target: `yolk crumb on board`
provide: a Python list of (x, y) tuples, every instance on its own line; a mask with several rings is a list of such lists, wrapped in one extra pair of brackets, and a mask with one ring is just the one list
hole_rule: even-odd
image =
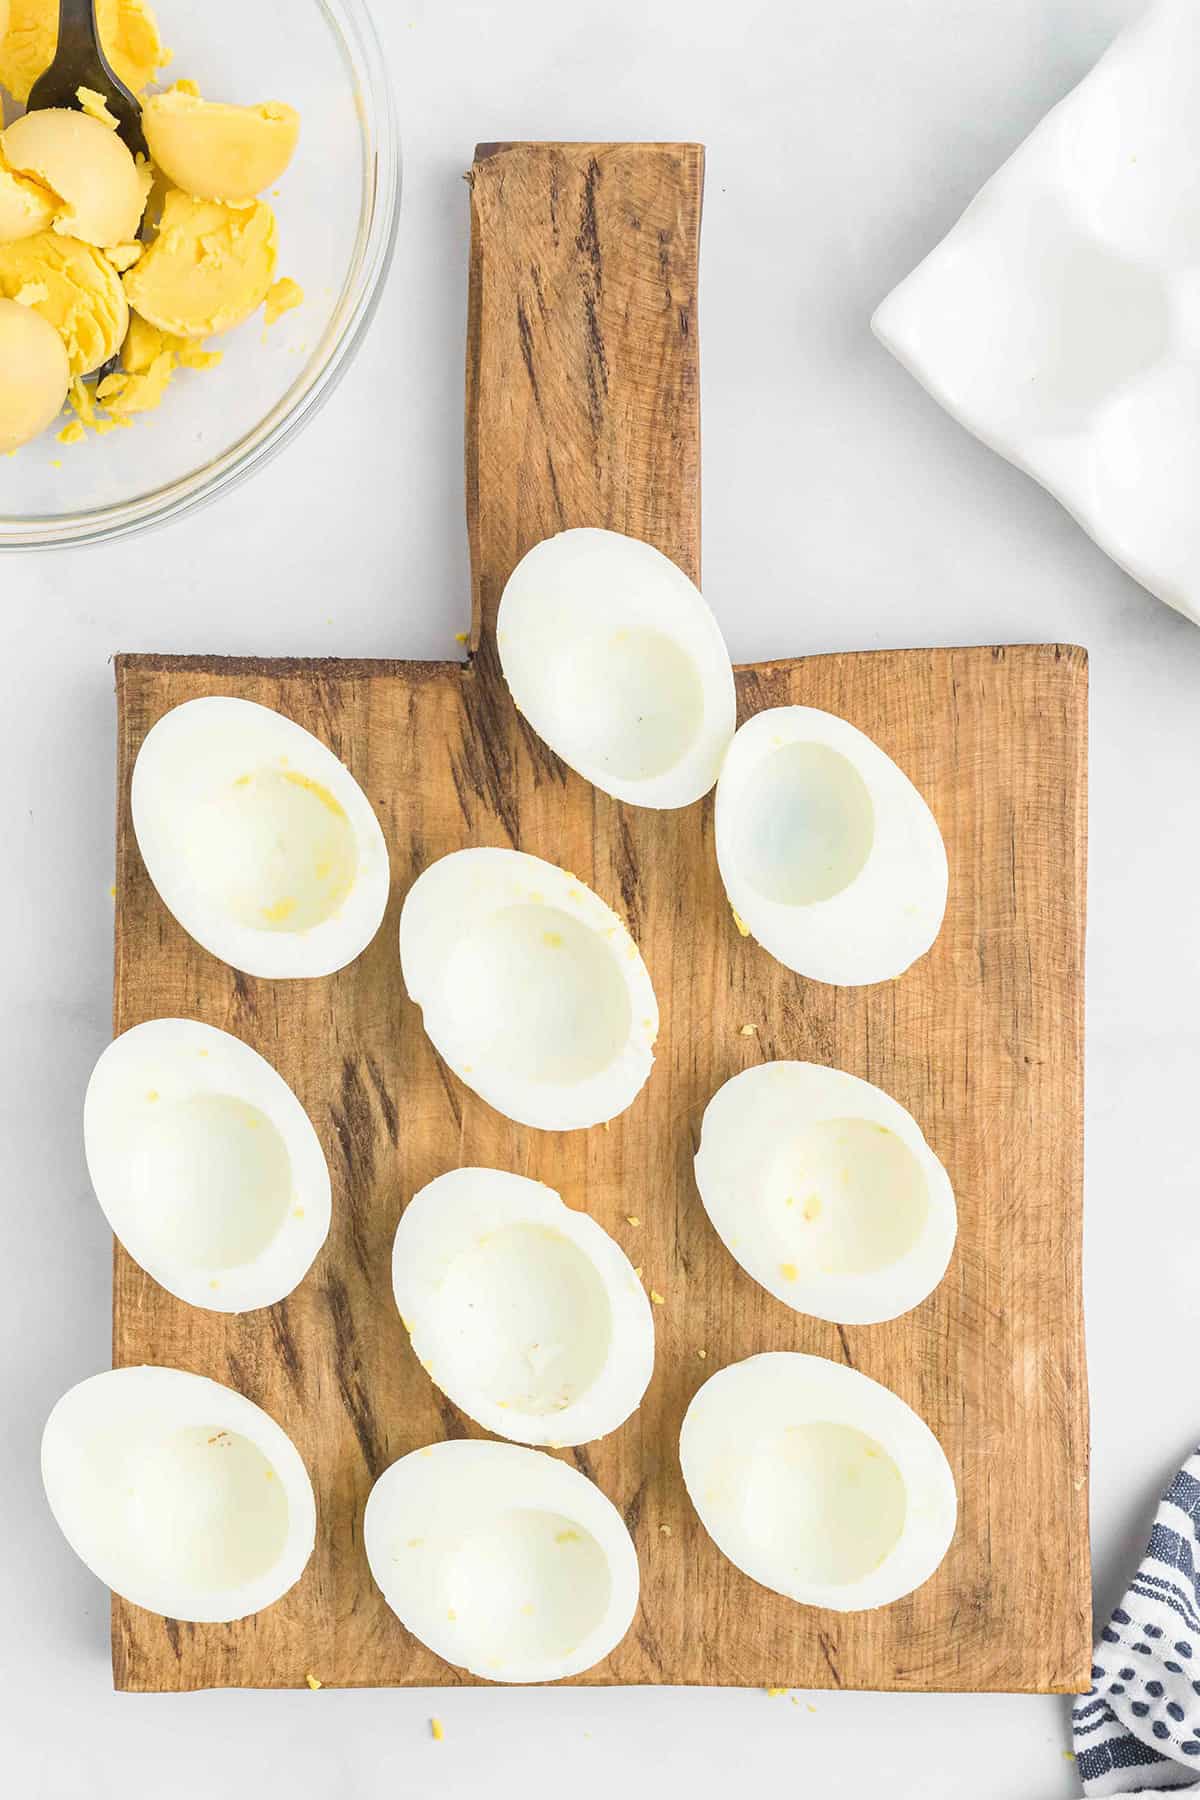
[(640, 1218), (635, 1215), (626, 1215), (626, 1222), (632, 1227), (636, 1228), (640, 1226)]
[(731, 911), (734, 923), (739, 933), (742, 937), (750, 937), (750, 930), (748, 926), (739, 914), (736, 909), (731, 907)]
[(707, 1350), (704, 1348), (698, 1348), (696, 1352), (697, 1357), (701, 1360), (705, 1360), (707, 1356)]
[(313, 1673), (307, 1672), (305, 1678), (308, 1688), (312, 1691), (317, 1691), (321, 1689), (323, 1684)]
[(746, 1023), (740, 1029), (740, 1035), (747, 1038), (754, 1037), (757, 1033), (757, 1028), (754, 1024)]
[(653, 1304), (661, 1306), (665, 1304), (665, 1297), (656, 1290), (652, 1288), (650, 1291), (650, 1298)]
[(672, 1536), (672, 1528), (669, 1524), (663, 1523), (658, 1527), (661, 1534), (667, 1537)]

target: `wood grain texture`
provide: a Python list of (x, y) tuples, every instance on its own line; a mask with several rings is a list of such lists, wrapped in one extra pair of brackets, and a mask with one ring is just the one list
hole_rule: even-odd
[[(701, 153), (691, 146), (491, 146), (474, 168), (467, 475), (479, 647), (468, 665), (118, 658), (119, 786), (115, 1027), (180, 1012), (232, 1030), (275, 1062), (307, 1107), (328, 1155), (334, 1186), (334, 1227), (308, 1279), (280, 1306), (238, 1319), (198, 1313), (161, 1291), (117, 1248), (114, 1284), (114, 1364), (161, 1361), (226, 1380), (268, 1408), (294, 1437), (313, 1475), (320, 1509), (316, 1555), (293, 1593), (254, 1620), (228, 1626), (183, 1626), (114, 1602), (113, 1677), (123, 1689), (268, 1686), (456, 1683), (462, 1678), (409, 1638), (375, 1591), (361, 1547), (361, 1513), (374, 1476), (411, 1448), (476, 1431), (432, 1386), (414, 1359), (390, 1297), (389, 1244), (407, 1197), (435, 1175), (464, 1162), (506, 1167), (549, 1182), (613, 1233), (659, 1292), (657, 1370), (640, 1412), (606, 1441), (568, 1454), (622, 1509), (640, 1552), (643, 1602), (628, 1638), (585, 1682), (1073, 1691), (1087, 1686), (1091, 1636), (1086, 1504), (1087, 1408), (1080, 1294), (1082, 1043), (1087, 676), (1083, 652), (1054, 645), (812, 657), (739, 671), (741, 713), (798, 701), (837, 711), (871, 734), (918, 783), (942, 824), (952, 869), (948, 918), (933, 952), (900, 981), (861, 991), (817, 986), (788, 973), (734, 929), (714, 862), (711, 801), (672, 815), (621, 807), (568, 773), (519, 721), (496, 674), (489, 627), (505, 576), (527, 545), (566, 523), (610, 524), (648, 538), (698, 574), (697, 267)], [(514, 845), (571, 867), (624, 913), (645, 954), (663, 1012), (657, 1066), (634, 1106), (607, 1131), (543, 1135), (497, 1117), (438, 1062), (401, 985), (395, 932), (403, 894), (431, 859), (470, 844)], [(145, 875), (128, 818), (129, 773), (145, 732), (173, 704), (214, 691), (259, 700), (306, 724), (349, 764), (377, 808), (392, 856), (393, 894), (382, 932), (355, 966), (325, 981), (272, 984), (233, 974), (193, 944), (163, 909)], [(877, 1613), (841, 1616), (800, 1608), (755, 1586), (721, 1558), (694, 1518), (678, 1476), (677, 1433), (687, 1403), (708, 1372), (753, 1352), (787, 1347), (844, 1360), (895, 1388), (943, 1441), (960, 1487), (961, 1527), (941, 1570), (918, 1594)], [(690, 1176), (702, 1110), (716, 1087), (735, 1071), (773, 1056), (827, 1061), (881, 1084), (912, 1110), (949, 1170), (960, 1205), (960, 1240), (946, 1279), (925, 1304), (893, 1324), (846, 1329), (792, 1314), (742, 1274), (711, 1231)]]

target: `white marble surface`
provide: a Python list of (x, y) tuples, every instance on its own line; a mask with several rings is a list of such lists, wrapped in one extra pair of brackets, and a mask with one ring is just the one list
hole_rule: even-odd
[[(476, 138), (697, 137), (710, 149), (702, 298), (707, 592), (740, 659), (841, 647), (1055, 638), (1082, 641), (1092, 652), (1093, 698), (1087, 1282), (1094, 1426), (1094, 1539), (1098, 1603), (1111, 1605), (1162, 1476), (1200, 1432), (1193, 1356), (1200, 1182), (1196, 778), (1199, 760), (1200, 633), (1122, 576), (1043, 492), (955, 427), (869, 336), (869, 312), (1134, 9), (1126, 0), (844, 0), (818, 9), (784, 0), (480, 0), (378, 0), (403, 108), (409, 168), (398, 260), (380, 320), (355, 370), (314, 427), (275, 466), (218, 507), (142, 541), (89, 553), (0, 561), (2, 933), (0, 1127), (6, 1291), (0, 1312), (1, 1732), (6, 1789), (26, 1800), (205, 1800), (221, 1796), (538, 1796), (551, 1793), (789, 1791), (849, 1800), (877, 1791), (924, 1800), (1053, 1800), (1076, 1791), (1057, 1699), (825, 1695), (793, 1705), (752, 1692), (610, 1691), (212, 1695), (173, 1699), (113, 1697), (107, 1667), (106, 1597), (63, 1546), (43, 1506), (35, 1457), (42, 1418), (61, 1389), (108, 1360), (108, 1235), (86, 1184), (78, 1119), (85, 1074), (108, 1034), (114, 735), (109, 655), (117, 650), (444, 655), (467, 617), (460, 423), (467, 212), (461, 177)], [(1038, 1631), (1037, 1595), (1011, 1630)], [(427, 1737), (432, 1710), (445, 1718), (445, 1743)]]

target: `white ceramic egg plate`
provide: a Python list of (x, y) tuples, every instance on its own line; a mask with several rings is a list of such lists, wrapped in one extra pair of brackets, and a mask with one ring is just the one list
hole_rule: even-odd
[(872, 323), (878, 337), (958, 421), (1052, 492), (1102, 548), (1148, 589), (1187, 616), (1200, 622), (1200, 207), (1200, 10), (1188, 0), (1163, 0), (1120, 36), (1082, 83), (1051, 112), (977, 196), (949, 235), (881, 304)]

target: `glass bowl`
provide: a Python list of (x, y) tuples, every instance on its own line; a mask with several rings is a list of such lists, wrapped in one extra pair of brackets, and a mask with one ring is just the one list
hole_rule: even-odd
[(159, 409), (136, 417), (132, 426), (70, 446), (58, 442), (55, 428), (0, 463), (0, 550), (42, 548), (100, 541), (143, 530), (211, 499), (264, 464), (312, 417), (345, 371), (373, 316), (394, 249), (401, 187), (400, 150), (390, 81), (379, 39), (362, 0), (203, 0), (154, 0), (161, 34), (175, 54), (162, 80), (191, 76), (209, 98), (248, 103), (277, 98), (294, 106), (302, 115), (301, 139), (293, 162), (271, 199), (279, 220), (279, 273), (301, 283), (306, 302), (266, 331), (261, 311), (240, 329), (208, 341), (224, 358), (215, 370), (178, 372)]

